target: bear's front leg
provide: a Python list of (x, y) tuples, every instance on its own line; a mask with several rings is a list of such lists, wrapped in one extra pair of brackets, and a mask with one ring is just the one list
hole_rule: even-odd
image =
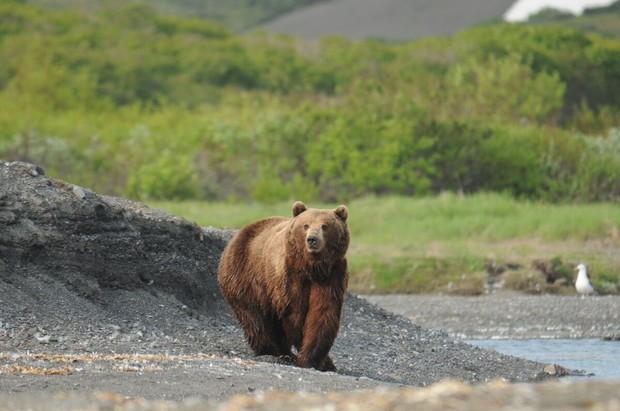
[(326, 356), (322, 363), (317, 368), (318, 370), (323, 371), (331, 371), (336, 372), (337, 370), (332, 360), (329, 355), (327, 356)]
[(336, 371), (336, 368), (328, 354), (333, 344), (339, 329), (342, 306), (344, 298), (344, 286), (329, 284), (325, 285), (319, 284), (312, 284), (310, 292), (309, 307), (303, 329), (303, 338), (296, 364), (301, 367), (312, 368), (323, 371)]

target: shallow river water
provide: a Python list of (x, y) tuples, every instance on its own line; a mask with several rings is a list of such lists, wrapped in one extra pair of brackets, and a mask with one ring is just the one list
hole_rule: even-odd
[(465, 340), (470, 344), (494, 350), (501, 353), (525, 358), (547, 364), (558, 364), (569, 369), (584, 370), (589, 377), (569, 377), (577, 379), (591, 378), (609, 380), (620, 380), (620, 341), (606, 341), (599, 339), (488, 339), (486, 340)]

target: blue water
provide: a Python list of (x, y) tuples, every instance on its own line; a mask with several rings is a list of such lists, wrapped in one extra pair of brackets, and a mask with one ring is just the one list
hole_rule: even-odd
[[(467, 343), (485, 348), (492, 349), (504, 354), (525, 358), (547, 364), (557, 364), (570, 369), (585, 371), (587, 375), (595, 374), (587, 378), (610, 380), (620, 380), (620, 341), (605, 341), (597, 339), (524, 339), (520, 340), (514, 339), (499, 339), (495, 340), (466, 340)], [(585, 377), (570, 377), (580, 379)]]

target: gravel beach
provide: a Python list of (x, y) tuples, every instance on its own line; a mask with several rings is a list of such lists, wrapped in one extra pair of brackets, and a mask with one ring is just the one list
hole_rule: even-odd
[[(420, 406), (430, 410), (443, 409), (450, 403), (453, 409), (513, 409), (527, 405), (532, 410), (573, 410), (586, 400), (604, 410), (618, 410), (617, 395), (620, 382), (577, 380), (562, 383), (546, 382), (532, 384), (497, 382), (505, 379), (492, 376), (485, 380), (473, 378), (478, 362), (496, 363), (498, 372), (504, 362), (514, 375), (524, 368), (538, 370), (536, 365), (470, 347), (434, 328), (446, 327), (450, 335), (471, 338), (492, 338), (499, 334), (508, 338), (510, 329), (518, 329), (520, 337), (565, 337), (576, 330), (586, 330), (578, 336), (602, 338), (617, 334), (620, 297), (594, 297), (589, 299), (561, 296), (528, 296), (511, 293), (501, 293), (491, 296), (469, 297), (414, 295), (366, 296), (368, 300), (410, 316), (423, 316), (423, 328), (350, 295), (346, 316), (358, 315), (360, 322), (348, 320), (334, 350), (334, 357), (340, 368), (339, 374), (302, 369), (278, 362), (271, 358), (256, 358), (245, 348), (240, 332), (232, 325), (221, 327), (217, 338), (207, 337), (210, 328), (202, 329), (191, 317), (182, 319), (183, 307), (170, 311), (172, 325), (177, 321), (182, 333), (168, 334), (169, 330), (153, 328), (160, 320), (121, 328), (93, 324), (86, 329), (29, 323), (30, 330), (10, 340), (0, 339), (0, 410), (63, 410), (94, 409), (195, 410), (202, 409), (225, 410), (250, 409), (263, 410), (328, 409), (364, 409), (383, 410)], [(458, 361), (470, 361), (471, 372), (469, 381), (454, 370), (447, 372), (445, 366), (459, 368), (453, 355), (461, 356)], [(588, 308), (545, 317), (544, 328), (539, 321), (540, 312), (556, 312), (559, 305)], [(399, 338), (410, 333), (417, 336), (415, 344), (408, 344)], [(607, 319), (612, 326), (592, 325), (595, 317)], [(150, 304), (146, 304), (143, 312), (159, 312)], [(386, 329), (380, 322), (396, 322)], [(511, 310), (497, 310), (502, 306), (515, 308)], [(514, 310), (520, 312), (522, 317), (515, 318)], [(493, 318), (491, 327), (484, 318)], [(121, 303), (131, 305), (126, 296)], [(2, 330), (9, 328), (4, 318)], [(149, 301), (144, 295), (139, 301)]]
[[(0, 163), (0, 410), (147, 409), (264, 409), (282, 399), (282, 409), (302, 409), (308, 398), (318, 398), (316, 404), (335, 398), (347, 404), (365, 404), (364, 396), (352, 400), (350, 393), (366, 389), (389, 403), (408, 404), (421, 398), (414, 389), (433, 385), (435, 395), (479, 398), (476, 390), (466, 388), (500, 380), (528, 388), (526, 383), (557, 379), (558, 367), (552, 376), (543, 364), (468, 345), (455, 337), (479, 335), (496, 336), (502, 313), (512, 313), (514, 329), (545, 324), (557, 332), (570, 329), (574, 336), (584, 336), (590, 319), (576, 325), (565, 320), (572, 313), (556, 307), (583, 305), (592, 316), (606, 319), (597, 336), (617, 335), (618, 300), (612, 296), (580, 300), (563, 297), (534, 297), (505, 294), (474, 298), (418, 296), (368, 297), (389, 311), (355, 295), (347, 295), (340, 332), (331, 353), (338, 373), (298, 368), (272, 357), (254, 357), (219, 290), (215, 273), (220, 254), (233, 232), (212, 228), (205, 228), (138, 203), (100, 195), (68, 183), (47, 178), (39, 167), (23, 163)], [(520, 320), (514, 316), (525, 306), (523, 298), (533, 307), (530, 316)], [(477, 303), (486, 302), (462, 318), (451, 318)], [(541, 323), (540, 315), (552, 315), (556, 318)], [(295, 391), (292, 397), (271, 392)], [(337, 397), (310, 395), (330, 392)], [(609, 385), (595, 386), (606, 393)], [(498, 387), (507, 394), (511, 389)]]
[[(517, 388), (494, 384), (490, 387), (515, 396), (539, 394), (543, 399), (551, 388), (533, 388), (520, 383), (552, 378), (542, 372), (543, 365), (472, 347), (448, 335), (472, 338), (492, 338), (500, 334), (506, 338), (513, 327), (529, 337), (566, 337), (565, 333), (586, 330), (580, 337), (609, 337), (617, 334), (620, 297), (594, 297), (589, 299), (561, 296), (528, 296), (510, 293), (476, 297), (433, 296), (423, 295), (349, 296), (342, 331), (332, 352), (339, 373), (326, 373), (294, 367), (269, 357), (255, 358), (245, 345), (241, 333), (233, 323), (213, 324), (213, 319), (187, 314), (184, 307), (161, 296), (121, 293), (107, 295), (113, 306), (126, 307), (119, 313), (112, 309), (104, 319), (94, 312), (88, 312), (88, 325), (75, 318), (64, 322), (62, 312), (56, 312), (53, 321), (48, 313), (30, 314), (26, 317), (3, 310), (0, 329), (0, 403), (8, 410), (44, 410), (53, 401), (55, 410), (80, 409), (86, 403), (102, 406), (135, 407), (131, 409), (198, 409), (236, 409), (239, 394), (248, 395), (245, 401), (256, 409), (268, 409), (275, 401), (283, 404), (281, 409), (296, 409), (310, 398), (317, 404), (325, 403), (325, 397), (307, 397), (310, 393), (343, 392), (331, 400), (351, 404), (365, 404), (365, 400), (344, 393), (368, 390), (387, 404), (394, 401), (405, 404), (425, 398), (459, 395), (475, 404), (484, 404), (493, 398), (480, 397), (479, 390), (491, 395), (488, 387), (475, 389), (452, 381), (480, 384), (501, 380), (517, 383)], [(558, 305), (588, 308), (545, 317), (550, 327), (541, 327), (540, 312), (555, 312)], [(368, 303), (366, 299), (409, 316), (423, 316), (422, 326)], [(590, 388), (616, 392), (620, 385), (600, 382)], [(278, 391), (308, 393), (304, 396), (265, 394)], [(610, 326), (592, 326), (595, 317), (607, 319)], [(432, 391), (423, 395), (408, 388), (430, 386)], [(499, 310), (498, 307), (517, 307), (512, 310)], [(0, 295), (7, 296), (0, 287)], [(448, 334), (439, 328), (446, 327)]]
[(525, 295), (509, 291), (499, 291), (488, 295), (472, 297), (429, 295), (378, 295), (364, 296), (367, 300), (389, 311), (403, 315), (415, 323), (425, 327), (441, 329), (453, 338), (468, 339), (510, 338), (515, 339), (544, 338), (587, 338), (620, 339), (620, 296), (598, 296), (588, 297), (548, 295)]

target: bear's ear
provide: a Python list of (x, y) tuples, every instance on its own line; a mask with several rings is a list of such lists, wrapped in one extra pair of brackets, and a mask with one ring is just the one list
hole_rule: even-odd
[(348, 210), (346, 206), (342, 205), (339, 205), (334, 211), (334, 212), (340, 220), (341, 219), (345, 223), (348, 217)]
[(293, 210), (293, 217), (295, 217), (302, 213), (302, 212), (306, 211), (306, 207), (304, 203), (300, 201), (298, 201), (293, 204), (292, 212)]

